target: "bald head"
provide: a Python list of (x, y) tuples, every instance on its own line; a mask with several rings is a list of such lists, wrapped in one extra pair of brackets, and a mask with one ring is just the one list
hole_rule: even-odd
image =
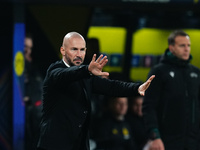
[(62, 46), (65, 47), (69, 44), (69, 41), (73, 38), (81, 38), (84, 42), (85, 40), (82, 35), (77, 32), (70, 32), (66, 34), (63, 40)]

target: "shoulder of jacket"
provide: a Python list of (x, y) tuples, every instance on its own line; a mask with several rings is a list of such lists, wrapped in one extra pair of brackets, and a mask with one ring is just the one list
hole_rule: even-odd
[(163, 63), (158, 63), (160, 64), (157, 64), (151, 68), (151, 70), (158, 71), (159, 70), (163, 70), (164, 68), (164, 70), (169, 67), (171, 67), (167, 64)]
[(48, 69), (49, 71), (59, 67), (65, 68), (65, 66), (62, 61), (56, 61), (56, 62), (51, 64)]
[(189, 67), (198, 71), (200, 71), (200, 68), (197, 67), (191, 64), (189, 64)]

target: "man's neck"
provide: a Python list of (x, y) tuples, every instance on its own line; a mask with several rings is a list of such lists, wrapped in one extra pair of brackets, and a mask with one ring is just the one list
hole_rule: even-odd
[(66, 61), (65, 63), (64, 59), (62, 59), (64, 63), (67, 67), (71, 67), (70, 66)]

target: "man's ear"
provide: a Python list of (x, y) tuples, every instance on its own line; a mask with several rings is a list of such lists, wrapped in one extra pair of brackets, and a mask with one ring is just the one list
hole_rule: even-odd
[(63, 56), (65, 56), (65, 51), (63, 47), (61, 45), (60, 52), (62, 55)]
[(169, 45), (168, 47), (170, 52), (173, 52), (173, 45)]

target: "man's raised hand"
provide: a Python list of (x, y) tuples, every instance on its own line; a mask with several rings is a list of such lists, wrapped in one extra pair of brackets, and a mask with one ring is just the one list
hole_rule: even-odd
[(148, 88), (152, 81), (155, 77), (155, 75), (152, 75), (148, 80), (141, 85), (140, 85), (138, 89), (138, 93), (143, 96), (145, 95), (145, 92)]
[(93, 75), (100, 76), (109, 76), (109, 73), (107, 72), (102, 72), (103, 67), (105, 66), (108, 61), (107, 56), (103, 56), (102, 54), (99, 56), (97, 60), (96, 59), (96, 54), (94, 54), (92, 60), (89, 65), (88, 67), (89, 73), (90, 71)]

